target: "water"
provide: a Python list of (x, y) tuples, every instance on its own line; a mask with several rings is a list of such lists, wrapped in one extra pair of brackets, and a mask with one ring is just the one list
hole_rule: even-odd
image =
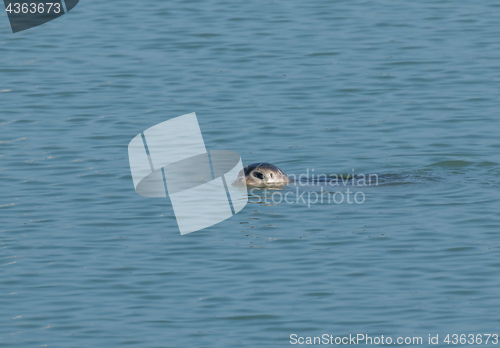
[[(213, 1), (155, 2), (104, 2), (82, 1), (72, 12), (48, 24), (13, 35), (4, 14), (0, 21), (0, 239), (0, 343), (6, 347), (189, 347), (287, 347), (292, 334), (303, 336), (364, 334), (395, 337), (439, 335), (441, 345), (445, 334), (498, 334), (499, 321), (500, 173), (498, 104), (500, 75), (500, 6), (492, 1), (472, 2), (430, 1), (246, 2)], [(281, 204), (258, 202), (266, 193), (256, 191), (247, 207), (234, 217), (205, 230), (181, 237), (168, 199), (145, 198), (134, 193), (126, 146), (137, 133), (165, 120), (195, 111), (208, 149), (236, 150), (247, 164), (264, 161), (275, 164), (288, 173), (376, 173), (386, 178), (381, 185), (361, 189), (367, 197), (363, 204)]]

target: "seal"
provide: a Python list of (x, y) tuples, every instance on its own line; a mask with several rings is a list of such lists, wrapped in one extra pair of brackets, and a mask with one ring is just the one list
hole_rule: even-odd
[(272, 164), (263, 162), (264, 163), (255, 163), (247, 166), (239, 172), (237, 179), (231, 184), (234, 186), (242, 186), (245, 182), (247, 187), (257, 187), (280, 186), (284, 186), (292, 182), (292, 179), (276, 166)]
[[(304, 174), (300, 175), (298, 179), (294, 174), (287, 175), (281, 169), (274, 165), (264, 162), (248, 165), (239, 172), (237, 178), (232, 184), (234, 186), (261, 187), (276, 187), (281, 188), (293, 183), (303, 186), (315, 185), (324, 186), (371, 186), (372, 175), (376, 181), (376, 186), (378, 186), (379, 175), (375, 174), (339, 174), (341, 175), (333, 174), (328, 175), (322, 174), (313, 174), (312, 177), (308, 177)], [(384, 175), (383, 178), (391, 178), (388, 175)]]

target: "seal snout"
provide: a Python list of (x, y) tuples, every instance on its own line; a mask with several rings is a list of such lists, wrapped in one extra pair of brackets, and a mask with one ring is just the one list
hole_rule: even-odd
[(276, 166), (269, 163), (256, 163), (247, 166), (238, 174), (238, 178), (231, 184), (235, 186), (246, 184), (246, 186), (255, 187), (278, 186), (283, 186), (291, 182), (290, 178), (280, 169)]

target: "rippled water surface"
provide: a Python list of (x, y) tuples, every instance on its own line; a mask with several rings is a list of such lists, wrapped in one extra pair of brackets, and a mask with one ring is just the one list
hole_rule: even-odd
[[(494, 1), (468, 2), (434, 1), (239, 2), (229, 1), (88, 1), (83, 1), (67, 15), (39, 27), (12, 35), (6, 14), (0, 17), (0, 345), (7, 347), (290, 347), (290, 335), (306, 336), (363, 334), (398, 337), (435, 335), (481, 333), (500, 334), (500, 217), (499, 92), (500, 84), (500, 5)], [(365, 195), (364, 203), (272, 202), (273, 191), (254, 190), (248, 205), (236, 216), (204, 230), (181, 237), (169, 199), (140, 197), (133, 189), (126, 146), (135, 135), (157, 123), (195, 111), (208, 149), (236, 150), (246, 163), (272, 162), (288, 173), (375, 173), (381, 177), (380, 185), (356, 189)], [(292, 186), (275, 192), (295, 192)], [(306, 195), (319, 189), (307, 187)]]

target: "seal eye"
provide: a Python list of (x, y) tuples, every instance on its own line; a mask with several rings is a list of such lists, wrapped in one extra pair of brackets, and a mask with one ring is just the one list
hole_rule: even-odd
[(264, 175), (260, 172), (254, 171), (253, 173), (254, 177), (255, 177), (262, 180), (263, 178), (264, 180)]

